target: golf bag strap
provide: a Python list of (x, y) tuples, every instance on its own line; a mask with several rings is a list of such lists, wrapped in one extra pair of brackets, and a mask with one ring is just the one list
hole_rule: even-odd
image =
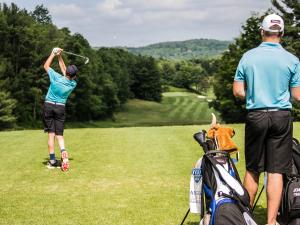
[(201, 207), (200, 218), (200, 222), (201, 220), (204, 216), (204, 212), (205, 214), (204, 209), (205, 211), (204, 206), (204, 191), (203, 193), (204, 186), (204, 182), (202, 182), (202, 186), (201, 189), (203, 194), (201, 196), (201, 204), (202, 202)]
[(220, 170), (217, 166), (218, 165), (220, 165), (220, 167), (224, 168), (224, 169), (229, 176), (237, 181), (238, 185), (239, 185), (241, 190), (244, 192), (245, 196), (245, 198), (242, 197), (244, 196), (239, 195), (236, 189), (232, 188), (228, 183), (229, 182), (225, 182), (226, 185), (231, 191), (240, 201), (243, 205), (250, 208), (249, 201), (249, 197), (247, 192), (243, 186), (242, 185), (240, 181), (232, 177), (221, 164), (211, 157), (210, 157), (205, 154), (203, 157), (205, 157), (211, 164), (216, 170), (219, 176), (225, 181), (226, 181), (226, 178), (222, 174)]
[(230, 160), (231, 165), (230, 165), (234, 171), (236, 178), (240, 183), (242, 183), (240, 177), (236, 168), (234, 165), (235, 165), (231, 157), (229, 157), (229, 162)]

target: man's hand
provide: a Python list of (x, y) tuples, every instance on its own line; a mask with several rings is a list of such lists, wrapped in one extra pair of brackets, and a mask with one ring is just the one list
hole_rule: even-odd
[(233, 86), (233, 92), (234, 96), (241, 99), (245, 99), (246, 95), (246, 83), (245, 83), (242, 81), (234, 81)]
[(63, 50), (63, 49), (56, 47), (52, 49), (52, 51), (45, 63), (44, 66), (45, 71), (48, 72), (49, 69), (52, 63), (53, 59), (55, 56), (59, 56), (59, 60), (61, 57), (61, 53)]
[(58, 47), (54, 47), (56, 48), (53, 48), (52, 53), (57, 56), (62, 54), (60, 53), (64, 50)]

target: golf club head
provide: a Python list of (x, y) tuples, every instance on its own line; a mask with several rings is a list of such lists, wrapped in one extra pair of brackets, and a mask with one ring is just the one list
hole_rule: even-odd
[(69, 55), (71, 55), (79, 57), (85, 59), (85, 60), (84, 64), (88, 64), (89, 62), (89, 58), (81, 55), (76, 54), (71, 52), (66, 51), (62, 51), (65, 53)]
[(202, 131), (199, 132), (194, 134), (193, 136), (196, 141), (197, 141), (202, 147), (205, 142), (205, 140), (206, 132)]

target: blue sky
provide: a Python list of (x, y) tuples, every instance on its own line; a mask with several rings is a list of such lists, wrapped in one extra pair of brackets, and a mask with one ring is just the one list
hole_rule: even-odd
[(183, 40), (198, 38), (212, 38), (222, 40), (231, 40), (238, 36), (241, 30), (241, 26), (250, 15), (254, 12), (263, 12), (272, 6), (269, 0), (88, 0), (84, 1), (74, 0), (44, 0), (40, 1), (30, 0), (19, 0), (9, 1), (0, 1), (9, 4), (12, 2), (16, 3), (20, 8), (25, 8), (32, 11), (37, 4), (42, 4), (49, 9), (53, 21), (59, 28), (64, 27), (69, 27), (72, 32), (79, 32), (89, 41), (92, 46), (142, 46), (157, 42)]

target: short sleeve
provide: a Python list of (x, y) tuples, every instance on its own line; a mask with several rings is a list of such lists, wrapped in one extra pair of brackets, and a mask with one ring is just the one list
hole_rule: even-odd
[(295, 70), (292, 77), (291, 76), (290, 87), (299, 87), (300, 85), (300, 63), (298, 60), (297, 66), (296, 64)]
[(239, 63), (235, 74), (234, 80), (237, 81), (243, 81), (245, 80), (245, 76), (244, 72), (243, 63), (244, 60), (242, 59), (244, 58), (243, 56)]
[(50, 82), (56, 81), (58, 76), (61, 76), (51, 68), (48, 69), (48, 73), (50, 80)]

